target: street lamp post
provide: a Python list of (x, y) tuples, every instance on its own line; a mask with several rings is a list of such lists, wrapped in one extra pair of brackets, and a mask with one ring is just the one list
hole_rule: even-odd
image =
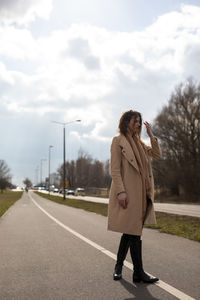
[(41, 159), (40, 173), (40, 179), (42, 185), (42, 165), (43, 161), (46, 161), (46, 159)]
[(49, 185), (48, 187), (49, 193), (50, 196), (50, 167), (51, 153), (51, 148), (53, 148), (53, 146), (51, 145), (49, 145), (49, 183), (48, 181)]
[(66, 193), (65, 189), (66, 183), (66, 172), (65, 163), (66, 159), (65, 161), (66, 157), (64, 156), (66, 156), (65, 137), (65, 126), (64, 124), (63, 131), (63, 188), (64, 186), (63, 193), (63, 198), (65, 201), (66, 197)]
[(81, 120), (73, 120), (75, 121), (67, 122), (63, 123), (63, 122), (52, 121), (52, 122), (63, 126), (63, 198), (65, 201), (66, 197), (65, 185), (66, 181), (66, 175), (65, 164), (66, 158), (65, 151), (66, 153), (65, 140), (65, 126), (72, 123), (77, 122), (81, 122)]

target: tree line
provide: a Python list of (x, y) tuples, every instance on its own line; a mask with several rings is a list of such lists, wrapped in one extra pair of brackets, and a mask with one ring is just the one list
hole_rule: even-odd
[[(91, 187), (102, 188), (110, 188), (111, 178), (109, 170), (109, 160), (102, 162), (98, 160), (94, 159), (88, 154), (81, 149), (78, 154), (77, 160), (67, 161), (65, 166), (66, 170), (66, 178), (68, 182), (70, 188), (81, 187), (87, 188)], [(63, 163), (57, 170), (61, 178), (63, 178)]]

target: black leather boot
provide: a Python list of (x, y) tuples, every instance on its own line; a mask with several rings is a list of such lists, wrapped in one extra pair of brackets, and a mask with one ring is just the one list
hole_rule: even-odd
[(126, 257), (129, 247), (130, 243), (130, 239), (129, 235), (125, 234), (123, 234), (121, 238), (117, 255), (117, 261), (114, 270), (113, 279), (116, 280), (120, 280), (122, 277), (122, 271), (123, 263)]
[(133, 262), (134, 268), (133, 278), (133, 282), (139, 282), (141, 281), (145, 283), (153, 283), (159, 280), (159, 279), (155, 277), (151, 277), (147, 274), (145, 272), (143, 269), (142, 258), (142, 241), (141, 241), (139, 236), (135, 236), (136, 238), (133, 237), (131, 240), (130, 247), (131, 257)]

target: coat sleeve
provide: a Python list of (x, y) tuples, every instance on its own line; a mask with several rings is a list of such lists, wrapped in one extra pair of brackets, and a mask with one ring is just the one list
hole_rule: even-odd
[(121, 173), (121, 162), (122, 158), (121, 149), (117, 141), (117, 137), (114, 137), (112, 141), (111, 148), (111, 172), (112, 182), (114, 186), (114, 190), (116, 191), (116, 194), (123, 192), (125, 192), (124, 184), (123, 183)]
[(156, 137), (152, 137), (154, 138), (150, 138), (151, 144), (151, 146), (149, 146), (145, 145), (142, 141), (143, 146), (146, 150), (149, 156), (155, 159), (160, 159), (162, 155), (162, 154), (158, 141)]

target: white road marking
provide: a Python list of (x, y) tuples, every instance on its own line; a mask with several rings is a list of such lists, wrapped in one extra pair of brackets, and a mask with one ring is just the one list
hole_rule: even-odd
[[(44, 213), (51, 219), (63, 228), (74, 235), (88, 244), (92, 246), (106, 255), (115, 260), (116, 260), (116, 255), (103, 247), (94, 242), (75, 231), (61, 222), (50, 214), (44, 209), (34, 200), (30, 194), (29, 195), (29, 196), (34, 204)], [(161, 288), (179, 299), (184, 300), (195, 300), (195, 299), (177, 289), (161, 280), (153, 284)], [(133, 270), (133, 265), (125, 260), (124, 265), (131, 270)], [(154, 276), (148, 273), (146, 273), (152, 276)]]

